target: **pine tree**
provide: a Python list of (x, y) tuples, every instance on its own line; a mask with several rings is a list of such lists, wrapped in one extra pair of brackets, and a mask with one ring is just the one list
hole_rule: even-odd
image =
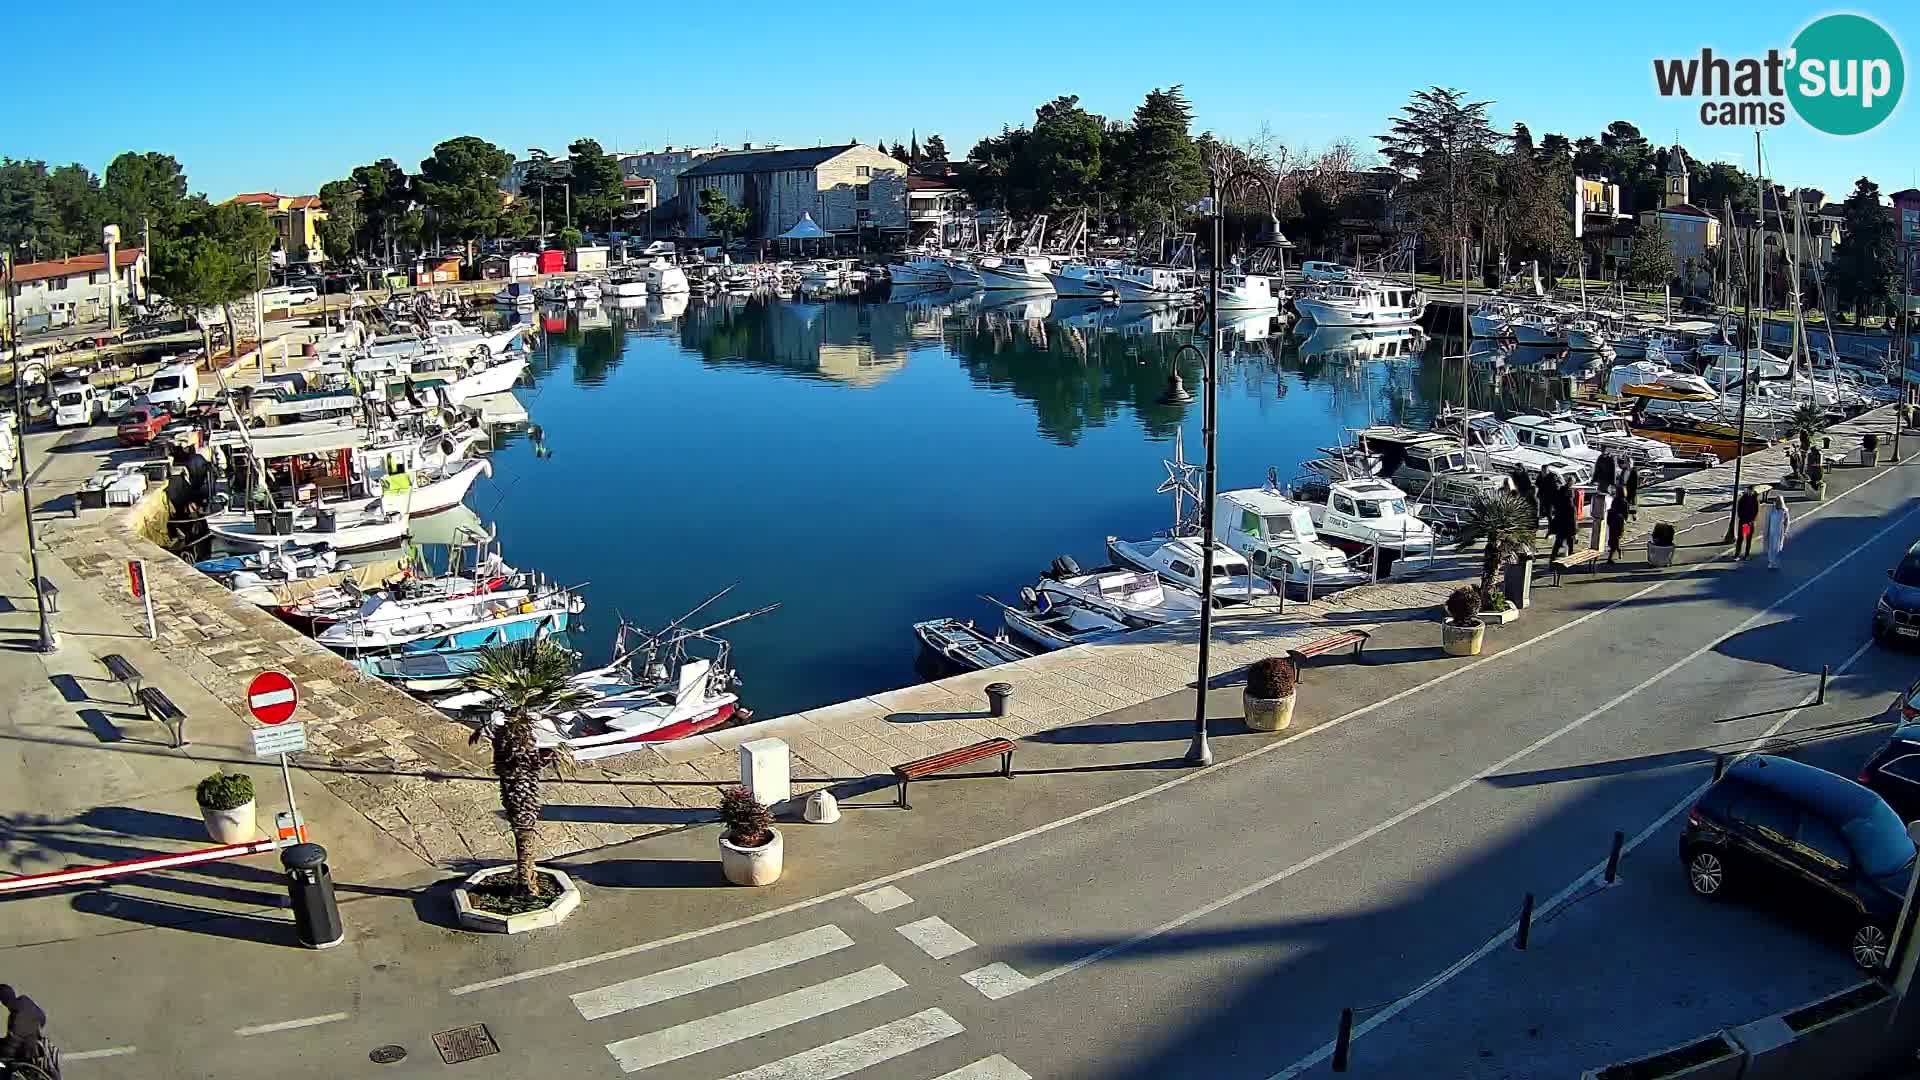
[(1830, 279), (1838, 305), (1851, 310), (1855, 321), (1875, 310), (1883, 310), (1895, 302), (1898, 286), (1895, 226), (1881, 205), (1879, 187), (1864, 176), (1843, 204), (1843, 236), (1832, 257)]

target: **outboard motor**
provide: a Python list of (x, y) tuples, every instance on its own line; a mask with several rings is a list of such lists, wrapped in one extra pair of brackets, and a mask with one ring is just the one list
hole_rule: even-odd
[(1075, 560), (1069, 555), (1062, 555), (1055, 558), (1051, 564), (1051, 576), (1057, 579), (1061, 579), (1081, 574), (1081, 569)]

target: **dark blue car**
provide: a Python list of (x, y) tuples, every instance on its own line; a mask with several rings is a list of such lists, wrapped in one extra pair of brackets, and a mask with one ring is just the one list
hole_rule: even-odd
[(1920, 542), (1908, 549), (1898, 566), (1888, 571), (1889, 583), (1877, 602), (1872, 628), (1873, 639), (1882, 643), (1920, 641)]

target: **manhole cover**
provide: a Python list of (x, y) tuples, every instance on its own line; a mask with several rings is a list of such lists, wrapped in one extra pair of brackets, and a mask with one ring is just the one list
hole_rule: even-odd
[(406, 1049), (398, 1045), (385, 1045), (374, 1049), (369, 1053), (369, 1057), (372, 1062), (380, 1064), (392, 1064), (403, 1060), (407, 1055)]
[(433, 1041), (446, 1064), (456, 1064), (499, 1053), (499, 1049), (484, 1023), (457, 1028), (433, 1034)]

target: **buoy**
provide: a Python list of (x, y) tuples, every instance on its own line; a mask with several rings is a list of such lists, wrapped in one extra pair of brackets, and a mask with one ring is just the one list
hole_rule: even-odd
[(830, 824), (838, 821), (840, 816), (836, 799), (827, 790), (818, 790), (807, 797), (803, 812), (804, 820), (810, 823), (821, 824)]

